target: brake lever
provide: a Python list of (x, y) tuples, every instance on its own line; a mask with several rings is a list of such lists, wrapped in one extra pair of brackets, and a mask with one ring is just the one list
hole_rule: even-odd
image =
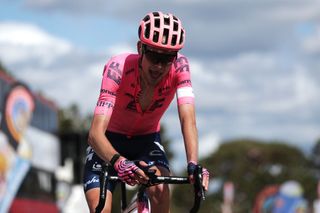
[(194, 174), (195, 181), (194, 186), (194, 204), (191, 210), (190, 209), (190, 213), (195, 213), (199, 211), (201, 201), (205, 200), (205, 191), (203, 185), (202, 187), (202, 182), (203, 178), (202, 175), (202, 171), (203, 169), (201, 165), (198, 165)]
[(196, 179), (196, 183), (198, 184), (196, 184), (198, 187), (199, 192), (197, 193), (199, 193), (198, 196), (201, 197), (202, 200), (205, 200), (205, 191), (203, 186), (202, 185), (203, 177), (202, 173), (203, 171), (203, 167), (200, 165), (198, 165), (197, 170), (196, 177), (197, 175)]
[(140, 161), (134, 161), (135, 165), (145, 173), (149, 178), (149, 180), (147, 184), (142, 184), (146, 186), (150, 186), (156, 184), (156, 180), (157, 176), (156, 175), (156, 171), (155, 169), (151, 169), (152, 166), (154, 166), (154, 164), (152, 164), (145, 166), (140, 165)]

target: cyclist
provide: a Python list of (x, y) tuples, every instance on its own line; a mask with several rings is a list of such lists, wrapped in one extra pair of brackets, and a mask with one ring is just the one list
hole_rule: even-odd
[[(93, 212), (99, 201), (99, 171), (103, 162), (107, 162), (112, 165), (122, 181), (131, 185), (146, 182), (148, 178), (131, 160), (143, 160), (142, 165), (153, 164), (157, 175), (170, 175), (169, 165), (160, 138), (160, 120), (166, 110), (176, 94), (178, 106), (178, 110), (188, 163), (188, 172), (191, 178), (198, 162), (198, 144), (193, 91), (191, 84), (189, 67), (187, 58), (178, 52), (185, 44), (185, 32), (180, 20), (172, 14), (166, 14), (159, 11), (149, 13), (142, 19), (138, 30), (139, 38), (137, 45), (138, 54), (126, 53), (112, 57), (107, 63), (104, 68), (100, 93), (89, 133), (87, 156), (84, 178), (84, 188), (87, 201), (90, 211)], [(165, 184), (149, 187), (148, 192), (151, 204), (151, 211), (155, 213), (159, 212), (164, 213), (169, 211), (169, 187)], [(111, 212), (112, 195), (115, 185), (110, 182), (107, 187), (107, 197), (104, 212)], [(208, 189), (209, 175), (208, 171), (204, 168), (203, 184), (206, 191)]]

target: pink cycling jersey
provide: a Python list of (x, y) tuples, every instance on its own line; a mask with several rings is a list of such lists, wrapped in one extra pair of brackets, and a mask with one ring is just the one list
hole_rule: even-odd
[(180, 54), (175, 62), (171, 67), (169, 72), (156, 86), (152, 101), (149, 107), (143, 111), (139, 103), (139, 94), (141, 94), (141, 90), (139, 74), (139, 54), (123, 54), (112, 57), (104, 67), (103, 77), (101, 87), (100, 94), (94, 114), (99, 115), (106, 115), (111, 116), (107, 130), (113, 132), (124, 134), (130, 136), (147, 134), (156, 132), (160, 130), (160, 119), (168, 107), (173, 99), (175, 94), (177, 94), (177, 101), (178, 105), (185, 104), (194, 104), (194, 96), (191, 85), (189, 65), (186, 57)]

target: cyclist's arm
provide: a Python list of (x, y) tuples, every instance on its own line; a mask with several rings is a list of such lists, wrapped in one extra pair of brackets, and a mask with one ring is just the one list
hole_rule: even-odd
[[(189, 173), (189, 166), (190, 164), (197, 165), (198, 163), (198, 136), (196, 124), (195, 110), (195, 106), (192, 104), (183, 104), (178, 106), (179, 115), (185, 146), (188, 165), (188, 171), (190, 180), (193, 181), (195, 180), (193, 175), (191, 175), (195, 173)], [(208, 190), (209, 182), (209, 173), (207, 169), (203, 168), (202, 173), (203, 177), (202, 182), (205, 192), (206, 191)]]
[(95, 114), (92, 121), (91, 127), (89, 133), (89, 138), (88, 142), (90, 146), (94, 149), (97, 155), (102, 159), (107, 162), (109, 162), (113, 156), (117, 153), (115, 149), (114, 149), (109, 141), (105, 135), (105, 132), (107, 128), (110, 118), (110, 116), (106, 115), (99, 115)]
[(100, 158), (107, 162), (109, 162), (113, 156), (117, 153), (105, 135), (113, 110), (114, 105), (116, 100), (116, 95), (119, 88), (119, 85), (122, 78), (121, 73), (118, 66), (112, 65), (120, 62), (118, 58), (111, 58), (104, 68), (102, 81), (100, 93), (94, 113), (94, 115), (89, 132), (89, 136), (88, 141), (89, 144)]
[[(175, 67), (177, 71), (177, 98), (179, 115), (181, 126), (183, 136), (184, 140), (188, 165), (188, 171), (190, 180), (193, 182), (194, 180), (192, 173), (190, 174), (189, 170), (189, 166), (196, 165), (198, 164), (198, 136), (196, 124), (195, 108), (194, 101), (194, 95), (191, 82), (190, 69), (189, 70), (188, 60), (183, 56), (179, 58), (178, 57)], [(202, 173), (203, 177), (202, 183), (205, 189), (208, 190), (209, 180), (209, 172), (204, 168)]]
[(177, 97), (178, 109), (182, 132), (185, 145), (186, 152), (187, 162), (193, 161), (194, 162), (198, 162), (198, 138), (196, 125), (195, 110), (194, 99), (194, 95), (191, 82), (190, 70), (188, 61), (186, 57), (180, 54), (175, 64), (177, 75), (176, 74), (177, 80)]
[(187, 160), (188, 162), (192, 161), (194, 162), (198, 162), (198, 136), (196, 124), (195, 112), (195, 108), (193, 104), (180, 104), (182, 105), (178, 105), (178, 109), (181, 127), (182, 132), (185, 146)]

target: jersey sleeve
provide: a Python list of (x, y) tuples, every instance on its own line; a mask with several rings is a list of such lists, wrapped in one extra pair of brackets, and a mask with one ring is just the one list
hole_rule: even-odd
[(116, 99), (117, 92), (122, 78), (122, 71), (120, 63), (114, 58), (111, 58), (109, 62), (105, 65), (103, 73), (103, 76), (101, 85), (100, 94), (94, 112), (95, 115), (106, 115), (111, 116)]
[(194, 104), (194, 95), (192, 86), (191, 82), (191, 78), (189, 64), (187, 58), (184, 56), (179, 54), (179, 56), (176, 61), (175, 64), (175, 69), (177, 80), (177, 88), (176, 93), (177, 101), (178, 105), (185, 104)]

